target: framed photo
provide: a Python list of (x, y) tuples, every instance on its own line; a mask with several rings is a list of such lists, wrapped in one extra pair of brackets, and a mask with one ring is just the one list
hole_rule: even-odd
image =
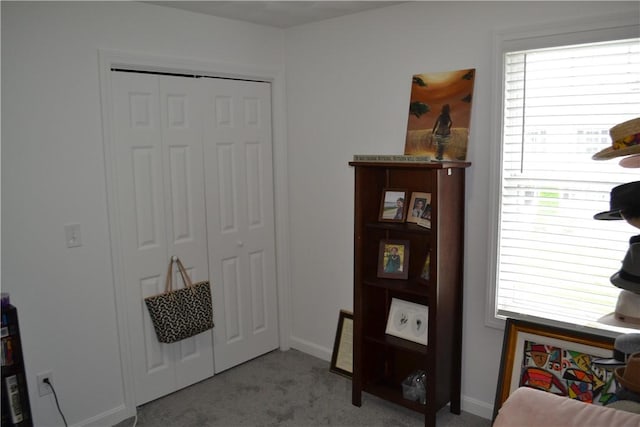
[(494, 419), (503, 403), (513, 391), (522, 386), (530, 387), (592, 404), (603, 405), (615, 398), (617, 387), (613, 372), (592, 364), (593, 359), (613, 357), (614, 339), (563, 328), (547, 326), (530, 322), (512, 319), (507, 319), (505, 328), (499, 378), (494, 407)]
[(425, 207), (419, 218), (416, 220), (417, 225), (427, 228), (431, 229), (431, 219), (432, 209), (431, 198), (431, 194), (427, 194), (427, 202)]
[(431, 194), (422, 192), (412, 192), (411, 196), (411, 200), (409, 205), (409, 209), (407, 215), (407, 222), (416, 223), (421, 219), (427, 208), (429, 209), (429, 218), (430, 220), (431, 200)]
[(422, 344), (427, 345), (428, 339), (428, 307), (423, 305), (395, 298), (392, 298), (390, 309), (385, 332), (390, 335), (405, 339)]
[(406, 189), (396, 189), (389, 188), (383, 189), (379, 215), (379, 221), (390, 222), (404, 222), (406, 217), (407, 207), (407, 203), (406, 203), (408, 192)]
[(430, 264), (430, 253), (427, 253), (420, 275), (420, 280), (428, 282), (429, 278)]
[(353, 374), (353, 313), (344, 310), (340, 310), (338, 325), (335, 338), (332, 357), (330, 367), (330, 371), (351, 378)]
[(408, 279), (408, 273), (410, 246), (409, 240), (398, 240), (384, 239), (380, 241), (379, 248), (378, 265), (377, 276), (381, 278), (404, 279)]

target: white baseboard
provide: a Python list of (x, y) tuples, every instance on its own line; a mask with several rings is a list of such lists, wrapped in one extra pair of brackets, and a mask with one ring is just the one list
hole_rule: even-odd
[(73, 426), (76, 427), (88, 427), (93, 426), (97, 427), (112, 426), (136, 415), (136, 410), (128, 411), (124, 404), (92, 417), (79, 422)]
[(473, 398), (467, 397), (463, 395), (461, 398), (461, 410), (486, 419), (491, 419), (493, 415), (493, 405)]
[(291, 348), (295, 349), (323, 360), (330, 362), (332, 355), (332, 350), (326, 348), (305, 340), (292, 336), (290, 339)]

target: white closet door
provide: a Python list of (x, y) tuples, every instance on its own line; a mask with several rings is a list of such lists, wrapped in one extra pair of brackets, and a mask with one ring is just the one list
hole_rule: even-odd
[[(163, 291), (167, 264), (171, 254), (180, 256), (194, 282), (208, 278), (208, 271), (202, 154), (202, 116), (203, 96), (197, 80), (162, 76), (114, 72), (112, 77), (114, 145), (117, 174), (117, 204), (114, 208), (119, 218), (119, 242), (123, 256), (123, 269), (120, 279), (125, 281), (130, 349), (133, 367), (136, 404), (142, 404), (213, 375), (212, 335), (210, 331), (174, 344), (162, 344), (157, 341), (143, 298)], [(174, 283), (182, 285), (181, 281), (174, 277)]]
[[(162, 76), (160, 80), (164, 173), (167, 226), (169, 255), (179, 255), (193, 283), (209, 279), (207, 248), (202, 136), (204, 99), (201, 86), (198, 80), (179, 77), (168, 77)], [(208, 331), (172, 345), (175, 352), (175, 383), (177, 388), (185, 387), (213, 375), (212, 331)], [(177, 272), (173, 282), (184, 286)]]
[(204, 146), (209, 264), (214, 284), (213, 297), (215, 322), (214, 337), (215, 372), (219, 372), (278, 348), (277, 302), (275, 260), (275, 232), (274, 223), (270, 83), (215, 79), (202, 79), (207, 86), (208, 102)]

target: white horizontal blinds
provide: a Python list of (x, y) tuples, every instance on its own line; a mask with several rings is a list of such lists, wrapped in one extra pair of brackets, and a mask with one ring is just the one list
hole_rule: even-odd
[(613, 310), (619, 290), (609, 282), (609, 277), (619, 269), (631, 236), (640, 232), (624, 221), (600, 221), (592, 219), (595, 213), (608, 210), (611, 189), (616, 185), (640, 179), (640, 170), (619, 167), (617, 159), (598, 161), (590, 159), (593, 154), (611, 145), (609, 130), (613, 125), (640, 116), (640, 39), (509, 53), (505, 55), (505, 70), (502, 186), (497, 301), (498, 314), (513, 312), (579, 324), (586, 324)]

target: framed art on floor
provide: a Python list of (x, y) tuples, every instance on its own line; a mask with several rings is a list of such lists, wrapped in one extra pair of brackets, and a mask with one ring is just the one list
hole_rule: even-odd
[(353, 313), (344, 310), (340, 310), (339, 319), (330, 367), (330, 371), (351, 378), (353, 373)]

